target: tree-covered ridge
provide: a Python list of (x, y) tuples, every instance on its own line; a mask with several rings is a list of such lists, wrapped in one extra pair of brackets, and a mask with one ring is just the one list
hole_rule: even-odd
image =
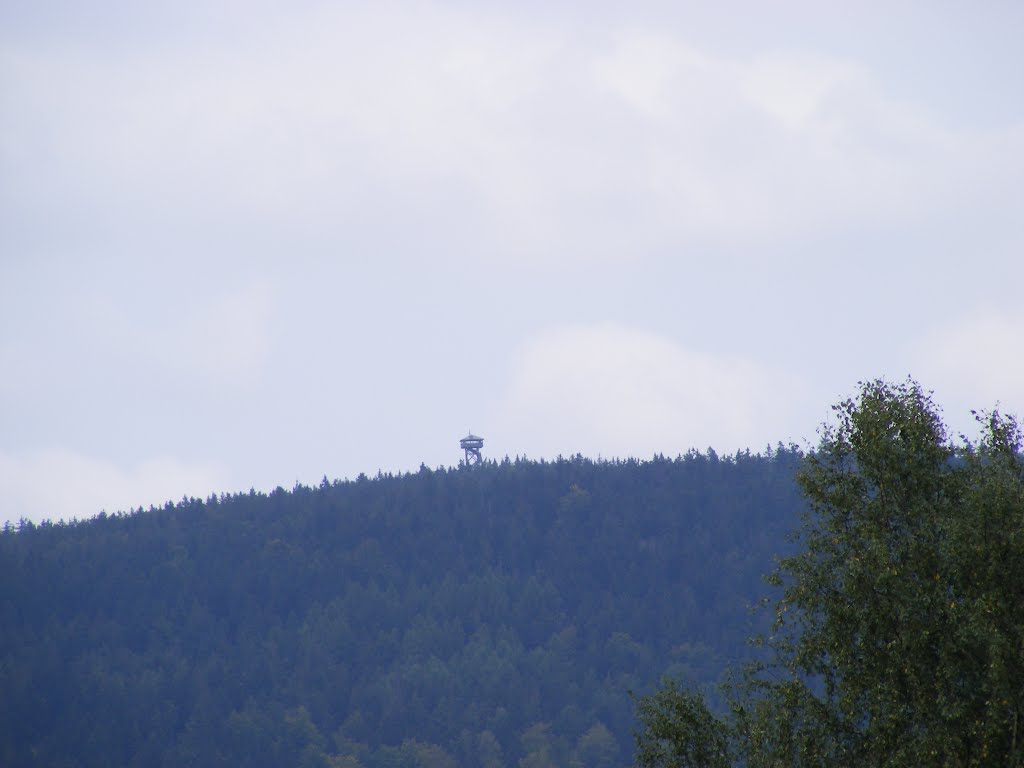
[(487, 462), (481, 466), (357, 480), (197, 500), (70, 524), (23, 525), (0, 534), (0, 757), (4, 766), (182, 765), (495, 766), (622, 766), (631, 761), (634, 714), (628, 691), (648, 691), (665, 673), (711, 683), (728, 663), (744, 656), (748, 613), (801, 508), (793, 478), (800, 454), (783, 449), (720, 459), (712, 452), (646, 461), (596, 462), (585, 459)]

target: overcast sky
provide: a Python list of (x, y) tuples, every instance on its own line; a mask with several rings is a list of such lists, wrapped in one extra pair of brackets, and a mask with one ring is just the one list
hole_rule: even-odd
[(458, 439), (470, 430), (485, 437), (485, 456), (649, 456), (713, 447), (721, 454), (783, 442), (811, 446), (830, 406), (865, 378), (914, 376), (934, 392), (954, 430), (970, 430), (970, 408), (1024, 406), (1024, 4), (1017, 2), (463, 2), (55, 2), (0, 2), (0, 520), (82, 517), (195, 496), (458, 463)]

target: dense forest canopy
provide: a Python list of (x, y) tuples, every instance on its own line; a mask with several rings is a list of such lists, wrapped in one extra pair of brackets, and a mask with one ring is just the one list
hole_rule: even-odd
[(630, 692), (649, 692), (665, 674), (712, 687), (728, 663), (747, 658), (752, 606), (803, 507), (793, 478), (802, 454), (782, 446), (760, 455), (699, 453), (647, 461), (521, 460), (322, 483), (319, 487), (211, 497), (79, 522), (8, 527), (0, 536), (0, 759), (3, 766), (338, 766), (376, 768), (412, 766), (622, 766), (631, 763), (635, 721)]

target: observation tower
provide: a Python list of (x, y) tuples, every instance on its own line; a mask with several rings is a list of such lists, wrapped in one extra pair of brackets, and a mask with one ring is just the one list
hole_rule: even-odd
[(475, 435), (470, 432), (468, 435), (460, 440), (460, 446), (465, 452), (465, 462), (467, 466), (472, 463), (479, 464), (482, 460), (481, 450), (484, 442), (483, 438)]

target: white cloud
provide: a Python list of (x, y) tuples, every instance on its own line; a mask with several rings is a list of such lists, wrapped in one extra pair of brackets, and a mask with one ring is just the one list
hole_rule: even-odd
[(1015, 307), (1007, 309), (983, 308), (937, 329), (926, 339), (917, 353), (917, 362), (922, 384), (935, 389), (938, 402), (943, 405), (948, 422), (957, 431), (973, 434), (975, 430), (969, 416), (970, 409), (991, 409), (998, 404), (1005, 413), (1020, 414), (1024, 411), (1024, 357), (1020, 352), (1024, 338), (1024, 311)]
[(110, 513), (180, 500), (184, 495), (204, 498), (210, 494), (227, 490), (225, 473), (220, 467), (185, 463), (170, 457), (151, 458), (126, 467), (70, 451), (53, 450), (22, 457), (0, 454), (0, 523), (26, 518), (34, 521), (88, 518), (104, 510)]
[(635, 30), (619, 35), (613, 53), (596, 65), (597, 79), (619, 96), (626, 111), (634, 110), (642, 124), (624, 150), (642, 171), (626, 184), (660, 214), (649, 222), (669, 239), (763, 248), (787, 242), (932, 217), (962, 201), (962, 184), (982, 166), (998, 168), (1006, 159), (987, 144), (992, 137), (956, 136), (906, 104), (892, 100), (866, 69), (842, 58), (794, 51), (732, 58), (710, 55), (662, 32)]
[[(724, 74), (722, 63), (663, 34), (634, 30), (617, 38), (609, 54), (594, 61), (594, 71), (599, 83), (606, 86), (626, 103), (652, 119), (663, 119), (671, 117), (681, 104), (693, 107), (710, 106), (720, 99)], [(700, 109), (695, 109), (688, 117), (700, 119)]]
[(840, 99), (844, 92), (859, 91), (871, 93), (870, 79), (861, 69), (846, 61), (807, 55), (786, 55), (774, 54), (761, 57), (739, 69), (738, 74), (742, 95), (791, 130), (813, 132), (816, 123), (826, 119), (830, 100), (834, 103)]
[(211, 391), (233, 390), (242, 385), (250, 385), (263, 374), (276, 338), (274, 330), (277, 305), (274, 289), (265, 279), (226, 285), (218, 291), (204, 290), (201, 294), (185, 282), (186, 295), (171, 287), (159, 286), (139, 291), (140, 296), (132, 296), (85, 293), (76, 300), (80, 310), (79, 327), (67, 332), (80, 334), (97, 353), (118, 361), (129, 359), (152, 366), (161, 376), (172, 375), (178, 382), (189, 382)]
[(201, 303), (177, 322), (164, 327), (165, 338), (138, 338), (135, 343), (158, 357), (167, 369), (186, 368), (191, 374), (216, 386), (234, 386), (259, 376), (267, 363), (274, 339), (272, 319), (275, 306), (272, 288), (265, 281), (233, 286)]
[(371, 236), (381, 221), (413, 219), (427, 198), (449, 195), (462, 207), (437, 211), (445, 220), (438, 232), (460, 231), (475, 224), (481, 250), (514, 259), (630, 258), (700, 244), (763, 246), (961, 209), (970, 178), (1019, 161), (1007, 136), (953, 135), (907, 105), (892, 100), (868, 70), (843, 58), (799, 51), (723, 56), (670, 33), (642, 27), (592, 30), (582, 39), (568, 21), (459, 11), (437, 6), (415, 10), (352, 5), (291, 9), (248, 34), (204, 44), (182, 41), (156, 49), (7, 51), (3, 89), (8, 93), (0, 149), (20, 203), (93, 209), (107, 235), (135, 222), (166, 238), (204, 226), (242, 233), (281, 226), (292, 236), (312, 232), (334, 241)]
[[(579, 452), (589, 455), (648, 457), (658, 451), (672, 455), (696, 448), (712, 447), (727, 452), (748, 447), (757, 451), (769, 444), (805, 436), (792, 433), (800, 414), (805, 387), (793, 375), (748, 361), (691, 350), (661, 335), (614, 325), (577, 325), (552, 329), (529, 342), (516, 360), (510, 385), (493, 420), (506, 443), (522, 446), (525, 453), (535, 456), (569, 455)], [(805, 425), (812, 432), (814, 422)]]

